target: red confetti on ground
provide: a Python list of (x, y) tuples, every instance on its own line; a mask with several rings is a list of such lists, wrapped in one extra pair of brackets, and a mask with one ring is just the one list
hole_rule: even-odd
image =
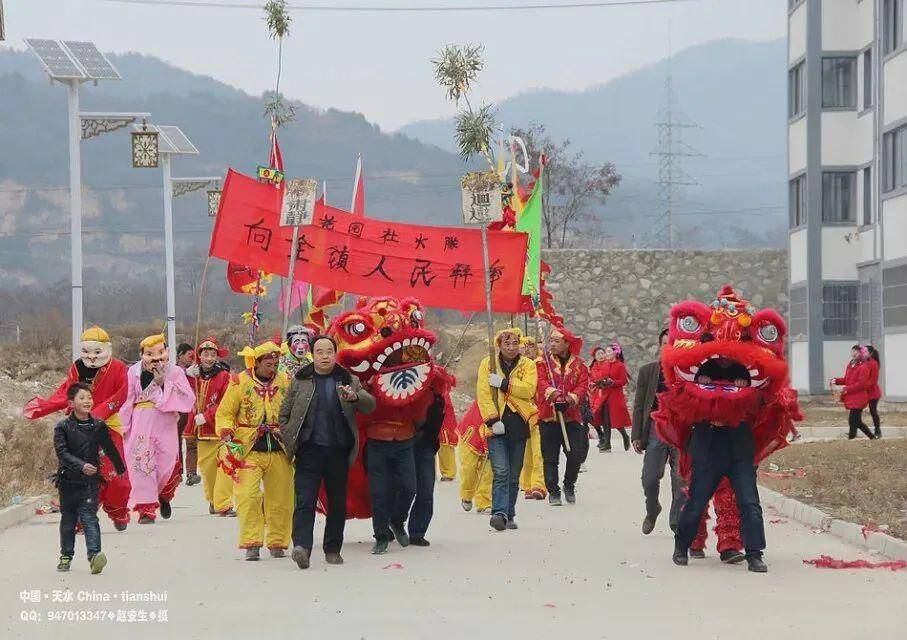
[(874, 523), (870, 523), (863, 526), (861, 530), (862, 535), (864, 538), (864, 540), (868, 538), (869, 533), (880, 532), (880, 528)]
[(393, 563), (386, 566), (382, 567), (383, 570), (392, 569), (403, 569), (403, 565), (399, 563)]
[(543, 605), (543, 607), (548, 608), (556, 608), (556, 605), (551, 603), (547, 603)]
[(786, 471), (773, 472), (771, 471), (759, 471), (759, 475), (766, 477), (778, 479), (793, 478), (802, 478), (806, 477), (806, 470), (803, 468), (799, 468)]
[(773, 519), (768, 521), (771, 524), (784, 524), (788, 522), (788, 520), (784, 519)]
[(807, 560), (803, 560), (803, 564), (811, 564), (818, 568), (839, 569), (888, 569), (892, 571), (907, 569), (907, 560), (888, 561), (880, 562), (872, 562), (864, 560), (853, 560), (849, 561), (838, 559), (825, 555), (821, 555), (817, 558)]

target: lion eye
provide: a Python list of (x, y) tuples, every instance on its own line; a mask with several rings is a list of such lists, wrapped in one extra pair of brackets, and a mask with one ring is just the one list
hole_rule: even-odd
[(366, 333), (367, 328), (364, 322), (353, 322), (348, 327), (348, 332), (352, 335), (357, 337), (362, 335)]
[(678, 319), (678, 327), (683, 331), (689, 333), (696, 333), (701, 327), (700, 323), (692, 314)]
[(414, 327), (418, 327), (422, 325), (424, 318), (423, 313), (418, 310), (414, 310), (411, 314), (411, 322)]
[(772, 343), (778, 340), (779, 334), (778, 328), (772, 324), (765, 324), (758, 329), (759, 336), (765, 343)]

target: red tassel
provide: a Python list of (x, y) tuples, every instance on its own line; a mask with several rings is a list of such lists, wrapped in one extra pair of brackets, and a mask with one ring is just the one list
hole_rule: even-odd
[(847, 561), (830, 557), (826, 555), (821, 555), (817, 558), (802, 561), (803, 563), (812, 565), (818, 568), (839, 569), (888, 569), (892, 571), (907, 569), (907, 560), (902, 560), (878, 562), (872, 562), (864, 560), (855, 560)]

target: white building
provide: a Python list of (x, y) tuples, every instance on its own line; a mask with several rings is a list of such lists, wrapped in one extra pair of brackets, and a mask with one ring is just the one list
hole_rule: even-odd
[(789, 94), (790, 321), (792, 385), (806, 395), (827, 392), (829, 378), (842, 375), (853, 343), (875, 343), (882, 356), (881, 382), (887, 402), (907, 402), (907, 38), (905, 32), (906, 0), (788, 0)]

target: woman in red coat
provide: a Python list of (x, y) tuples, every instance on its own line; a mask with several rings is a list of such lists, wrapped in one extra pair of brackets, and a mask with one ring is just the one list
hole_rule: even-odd
[(631, 425), (631, 421), (624, 392), (624, 388), (629, 379), (620, 344), (614, 343), (603, 347), (596, 347), (592, 352), (592, 360), (590, 371), (591, 406), (595, 424), (600, 425), (607, 430), (599, 444), (600, 451), (610, 451), (610, 429), (617, 429), (622, 437), (625, 451), (630, 449), (630, 439), (626, 429)]
[(869, 357), (866, 362), (870, 372), (868, 395), (869, 400), (868, 404), (870, 413), (874, 424), (874, 434), (876, 438), (882, 438), (881, 425), (877, 407), (882, 394), (881, 389), (878, 383), (880, 368), (880, 360), (878, 351), (873, 345), (869, 345), (865, 348), (868, 350)]
[(848, 364), (843, 378), (835, 378), (830, 381), (832, 385), (843, 386), (840, 397), (845, 407), (849, 412), (849, 428), (848, 439), (855, 439), (858, 430), (862, 431), (869, 439), (874, 439), (874, 435), (862, 421), (862, 412), (869, 402), (868, 392), (870, 387), (870, 368), (866, 361), (868, 357), (868, 351), (859, 345), (854, 345), (851, 351), (851, 359)]

